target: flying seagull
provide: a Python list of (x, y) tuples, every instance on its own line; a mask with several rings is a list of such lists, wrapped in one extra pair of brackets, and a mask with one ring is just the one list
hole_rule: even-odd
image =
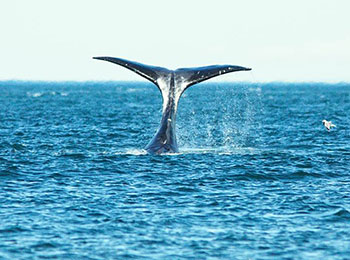
[(332, 122), (331, 121), (323, 120), (322, 121), (322, 122), (325, 127), (329, 132), (332, 127), (336, 127), (336, 125), (332, 124)]

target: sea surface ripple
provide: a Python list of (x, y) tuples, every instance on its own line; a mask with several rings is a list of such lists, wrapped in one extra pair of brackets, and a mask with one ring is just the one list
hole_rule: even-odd
[[(213, 83), (201, 84), (186, 91), (180, 101), (177, 119), (177, 131), (180, 153), (173, 155), (150, 156), (143, 150), (157, 129), (161, 116), (161, 97), (158, 89), (149, 83), (130, 82), (27, 82), (5, 81), (0, 83), (0, 259), (350, 259), (350, 116), (350, 85), (345, 83), (334, 84), (316, 83)], [(321, 123), (323, 119), (331, 120), (338, 126), (328, 132)]]

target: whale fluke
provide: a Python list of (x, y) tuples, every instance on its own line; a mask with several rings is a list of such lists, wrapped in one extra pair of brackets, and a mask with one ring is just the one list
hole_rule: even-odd
[(158, 83), (158, 79), (165, 78), (170, 75), (171, 71), (165, 68), (154, 66), (147, 65), (136, 62), (123, 59), (119, 58), (109, 57), (93, 57), (93, 59), (103, 60), (106, 61), (117, 64), (126, 68), (134, 72), (150, 81), (156, 85), (160, 90), (162, 92)]
[(163, 112), (160, 126), (154, 137), (146, 147), (147, 152), (153, 154), (170, 153), (174, 153), (178, 152), (175, 130), (175, 126), (177, 106), (179, 99), (184, 91), (189, 87), (193, 85), (217, 76), (236, 71), (248, 71), (252, 69), (234, 65), (216, 65), (192, 68), (180, 68), (175, 70), (171, 70), (161, 67), (146, 65), (140, 63), (119, 58), (109, 57), (92, 57), (95, 59), (107, 61), (120, 65), (136, 73), (154, 83), (159, 89), (163, 98)]

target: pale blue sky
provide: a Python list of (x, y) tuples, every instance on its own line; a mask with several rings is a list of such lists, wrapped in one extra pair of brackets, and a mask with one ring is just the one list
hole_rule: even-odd
[(326, 81), (331, 82), (350, 81), (350, 0), (296, 0), (290, 1), (276, 0), (228, 1), (181, 0), (173, 1), (159, 0), (135, 1), (101, 0), (97, 1), (81, 0), (0, 0), (0, 80), (16, 79), (33, 80), (143, 80), (137, 76), (123, 68), (109, 63), (90, 59), (94, 56), (114, 56), (170, 68), (198, 66), (217, 64), (229, 64), (253, 67), (253, 72), (232, 73), (223, 76), (222, 80), (275, 81)]

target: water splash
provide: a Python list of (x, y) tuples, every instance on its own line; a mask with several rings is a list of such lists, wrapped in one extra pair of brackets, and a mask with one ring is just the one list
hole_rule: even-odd
[[(201, 149), (205, 147), (209, 147), (215, 149), (219, 148), (228, 151), (233, 150), (239, 147), (248, 147), (253, 145), (257, 133), (254, 131), (259, 123), (255, 116), (261, 112), (261, 90), (258, 85), (247, 84), (243, 83), (226, 83), (212, 84), (203, 84), (197, 88), (189, 89), (186, 96), (180, 101), (178, 117), (178, 130), (179, 146), (183, 149)], [(211, 92), (211, 95), (206, 94)], [(201, 105), (206, 103), (206, 106)]]

